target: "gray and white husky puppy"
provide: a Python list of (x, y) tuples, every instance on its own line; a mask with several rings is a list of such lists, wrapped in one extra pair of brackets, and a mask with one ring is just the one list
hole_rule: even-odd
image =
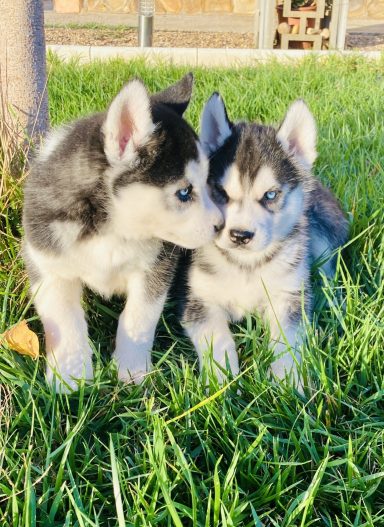
[(139, 382), (151, 366), (151, 351), (155, 331), (173, 275), (179, 246), (191, 249), (210, 242), (222, 222), (222, 213), (210, 198), (207, 184), (208, 160), (195, 133), (182, 117), (191, 97), (193, 78), (190, 74), (165, 91), (151, 96), (139, 80), (131, 80), (115, 98), (107, 111), (86, 117), (53, 131), (41, 149), (33, 164), (25, 187), (24, 222), (25, 233), (24, 254), (35, 306), (44, 326), (46, 339), (48, 381), (54, 380), (61, 390), (75, 389), (79, 378), (92, 379), (92, 352), (88, 339), (86, 319), (81, 303), (83, 284), (108, 298), (114, 293), (128, 295), (127, 303), (119, 319), (114, 357), (117, 363), (119, 379)]
[(311, 309), (310, 266), (314, 259), (323, 258), (323, 272), (331, 276), (335, 269), (335, 250), (347, 240), (348, 224), (334, 196), (311, 175), (311, 168), (316, 156), (316, 127), (314, 119), (305, 103), (299, 100), (292, 104), (279, 128), (244, 122), (234, 124), (229, 121), (225, 106), (219, 94), (213, 94), (203, 110), (200, 140), (210, 159), (209, 181), (213, 198), (224, 214), (225, 225), (211, 243), (192, 252), (192, 257), (186, 271), (186, 283), (182, 322), (197, 351), (202, 366), (207, 349), (212, 348), (213, 358), (218, 365), (217, 376), (222, 379), (222, 371), (228, 364), (233, 374), (238, 374), (239, 365), (235, 344), (228, 325), (232, 321), (239, 321), (248, 313), (258, 313), (269, 325), (274, 354), (271, 370), (276, 377), (282, 378), (290, 372), (297, 382), (297, 365), (300, 361), (299, 347), (303, 340), (303, 308), (310, 319)]

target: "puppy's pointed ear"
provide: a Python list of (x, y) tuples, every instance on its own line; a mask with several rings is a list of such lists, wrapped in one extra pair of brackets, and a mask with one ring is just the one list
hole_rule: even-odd
[(112, 102), (107, 112), (107, 116), (102, 128), (104, 135), (104, 149), (108, 160), (111, 165), (115, 165), (121, 162), (125, 162), (130, 159), (137, 149), (137, 148), (145, 143), (153, 132), (155, 128), (151, 115), (149, 96), (143, 84), (138, 80), (132, 80), (121, 90)]
[(181, 79), (181, 80), (162, 91), (151, 96), (151, 100), (152, 104), (161, 103), (168, 106), (182, 117), (189, 104), (191, 98), (194, 79), (193, 74), (190, 72)]
[(286, 115), (277, 133), (277, 137), (286, 151), (290, 154), (295, 155), (304, 166), (310, 170), (317, 156), (316, 145), (317, 133), (315, 120), (308, 107), (303, 100), (297, 100), (290, 106)]
[(209, 156), (215, 152), (225, 141), (232, 134), (232, 124), (229, 120), (224, 102), (219, 93), (215, 92), (206, 103), (204, 107), (201, 119), (200, 141), (205, 152)]

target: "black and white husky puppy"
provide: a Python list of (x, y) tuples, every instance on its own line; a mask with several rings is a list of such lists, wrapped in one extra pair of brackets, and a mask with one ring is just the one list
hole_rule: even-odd
[(119, 379), (139, 382), (151, 366), (151, 350), (156, 326), (163, 308), (177, 258), (177, 246), (195, 248), (210, 241), (222, 222), (222, 213), (210, 198), (207, 184), (208, 160), (193, 130), (182, 118), (191, 96), (193, 78), (190, 73), (178, 83), (151, 97), (141, 81), (133, 80), (126, 85), (112, 102), (107, 112), (84, 118), (55, 130), (47, 139), (32, 166), (25, 188), (24, 221), (25, 235), (24, 254), (35, 305), (45, 328), (47, 356), (47, 377), (51, 382), (54, 378), (60, 389), (74, 389), (77, 385), (76, 378), (92, 379), (92, 351), (88, 341), (86, 320), (81, 304), (83, 284), (107, 297), (115, 293), (129, 296), (119, 320), (114, 357), (117, 363)]
[[(303, 338), (302, 329), (303, 307), (310, 319), (311, 306), (310, 267), (312, 261), (320, 257), (324, 258), (323, 271), (330, 276), (334, 273), (335, 258), (330, 255), (347, 240), (348, 224), (335, 198), (311, 175), (311, 168), (316, 156), (316, 128), (314, 118), (302, 100), (293, 103), (279, 129), (267, 126), (242, 122), (234, 125), (229, 121), (224, 103), (218, 94), (213, 94), (203, 110), (200, 141), (210, 158), (209, 180), (213, 198), (224, 214), (225, 225), (212, 242), (193, 252), (187, 275), (182, 323), (197, 351), (201, 366), (208, 348), (212, 347), (214, 361), (223, 369), (228, 364), (233, 374), (239, 373), (239, 364), (234, 341), (228, 326), (229, 321), (240, 321), (247, 313), (258, 312), (269, 325), (275, 357), (271, 367), (273, 374), (280, 378), (291, 372), (297, 381), (297, 365), (300, 361), (299, 348)], [(222, 377), (221, 369), (217, 368), (218, 378)]]

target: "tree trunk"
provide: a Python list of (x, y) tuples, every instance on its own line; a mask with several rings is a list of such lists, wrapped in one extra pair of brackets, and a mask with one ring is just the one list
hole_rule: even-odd
[(42, 0), (0, 0), (0, 74), (1, 78), (0, 95), (0, 128), (5, 126), (8, 132), (17, 133), (20, 141), (24, 141), (28, 138), (36, 139), (47, 131), (48, 123), (48, 110), (46, 86), (46, 61), (43, 10)]

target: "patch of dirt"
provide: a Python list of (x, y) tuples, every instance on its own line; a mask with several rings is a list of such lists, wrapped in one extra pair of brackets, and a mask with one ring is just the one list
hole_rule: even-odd
[(384, 50), (384, 34), (380, 33), (360, 33), (350, 32), (347, 36), (347, 49), (360, 49), (363, 51), (380, 51)]
[[(253, 33), (230, 33), (206, 32), (192, 31), (188, 32), (168, 31), (154, 31), (153, 42), (153, 47), (179, 47), (238, 48), (250, 48), (254, 47), (254, 37)], [(67, 44), (105, 46), (138, 46), (137, 28), (109, 28), (95, 29), (83, 28), (79, 29), (65, 28), (46, 28), (45, 31), (47, 44)]]
[[(47, 27), (45, 31), (47, 44), (52, 44), (110, 46), (138, 46), (137, 28), (81, 28)], [(154, 31), (153, 42), (153, 47), (174, 47), (227, 48), (254, 48), (254, 33), (230, 33), (191, 31)], [(384, 34), (376, 33), (360, 33), (350, 32), (347, 36), (346, 49), (359, 49), (367, 51), (374, 50), (384, 50)]]

